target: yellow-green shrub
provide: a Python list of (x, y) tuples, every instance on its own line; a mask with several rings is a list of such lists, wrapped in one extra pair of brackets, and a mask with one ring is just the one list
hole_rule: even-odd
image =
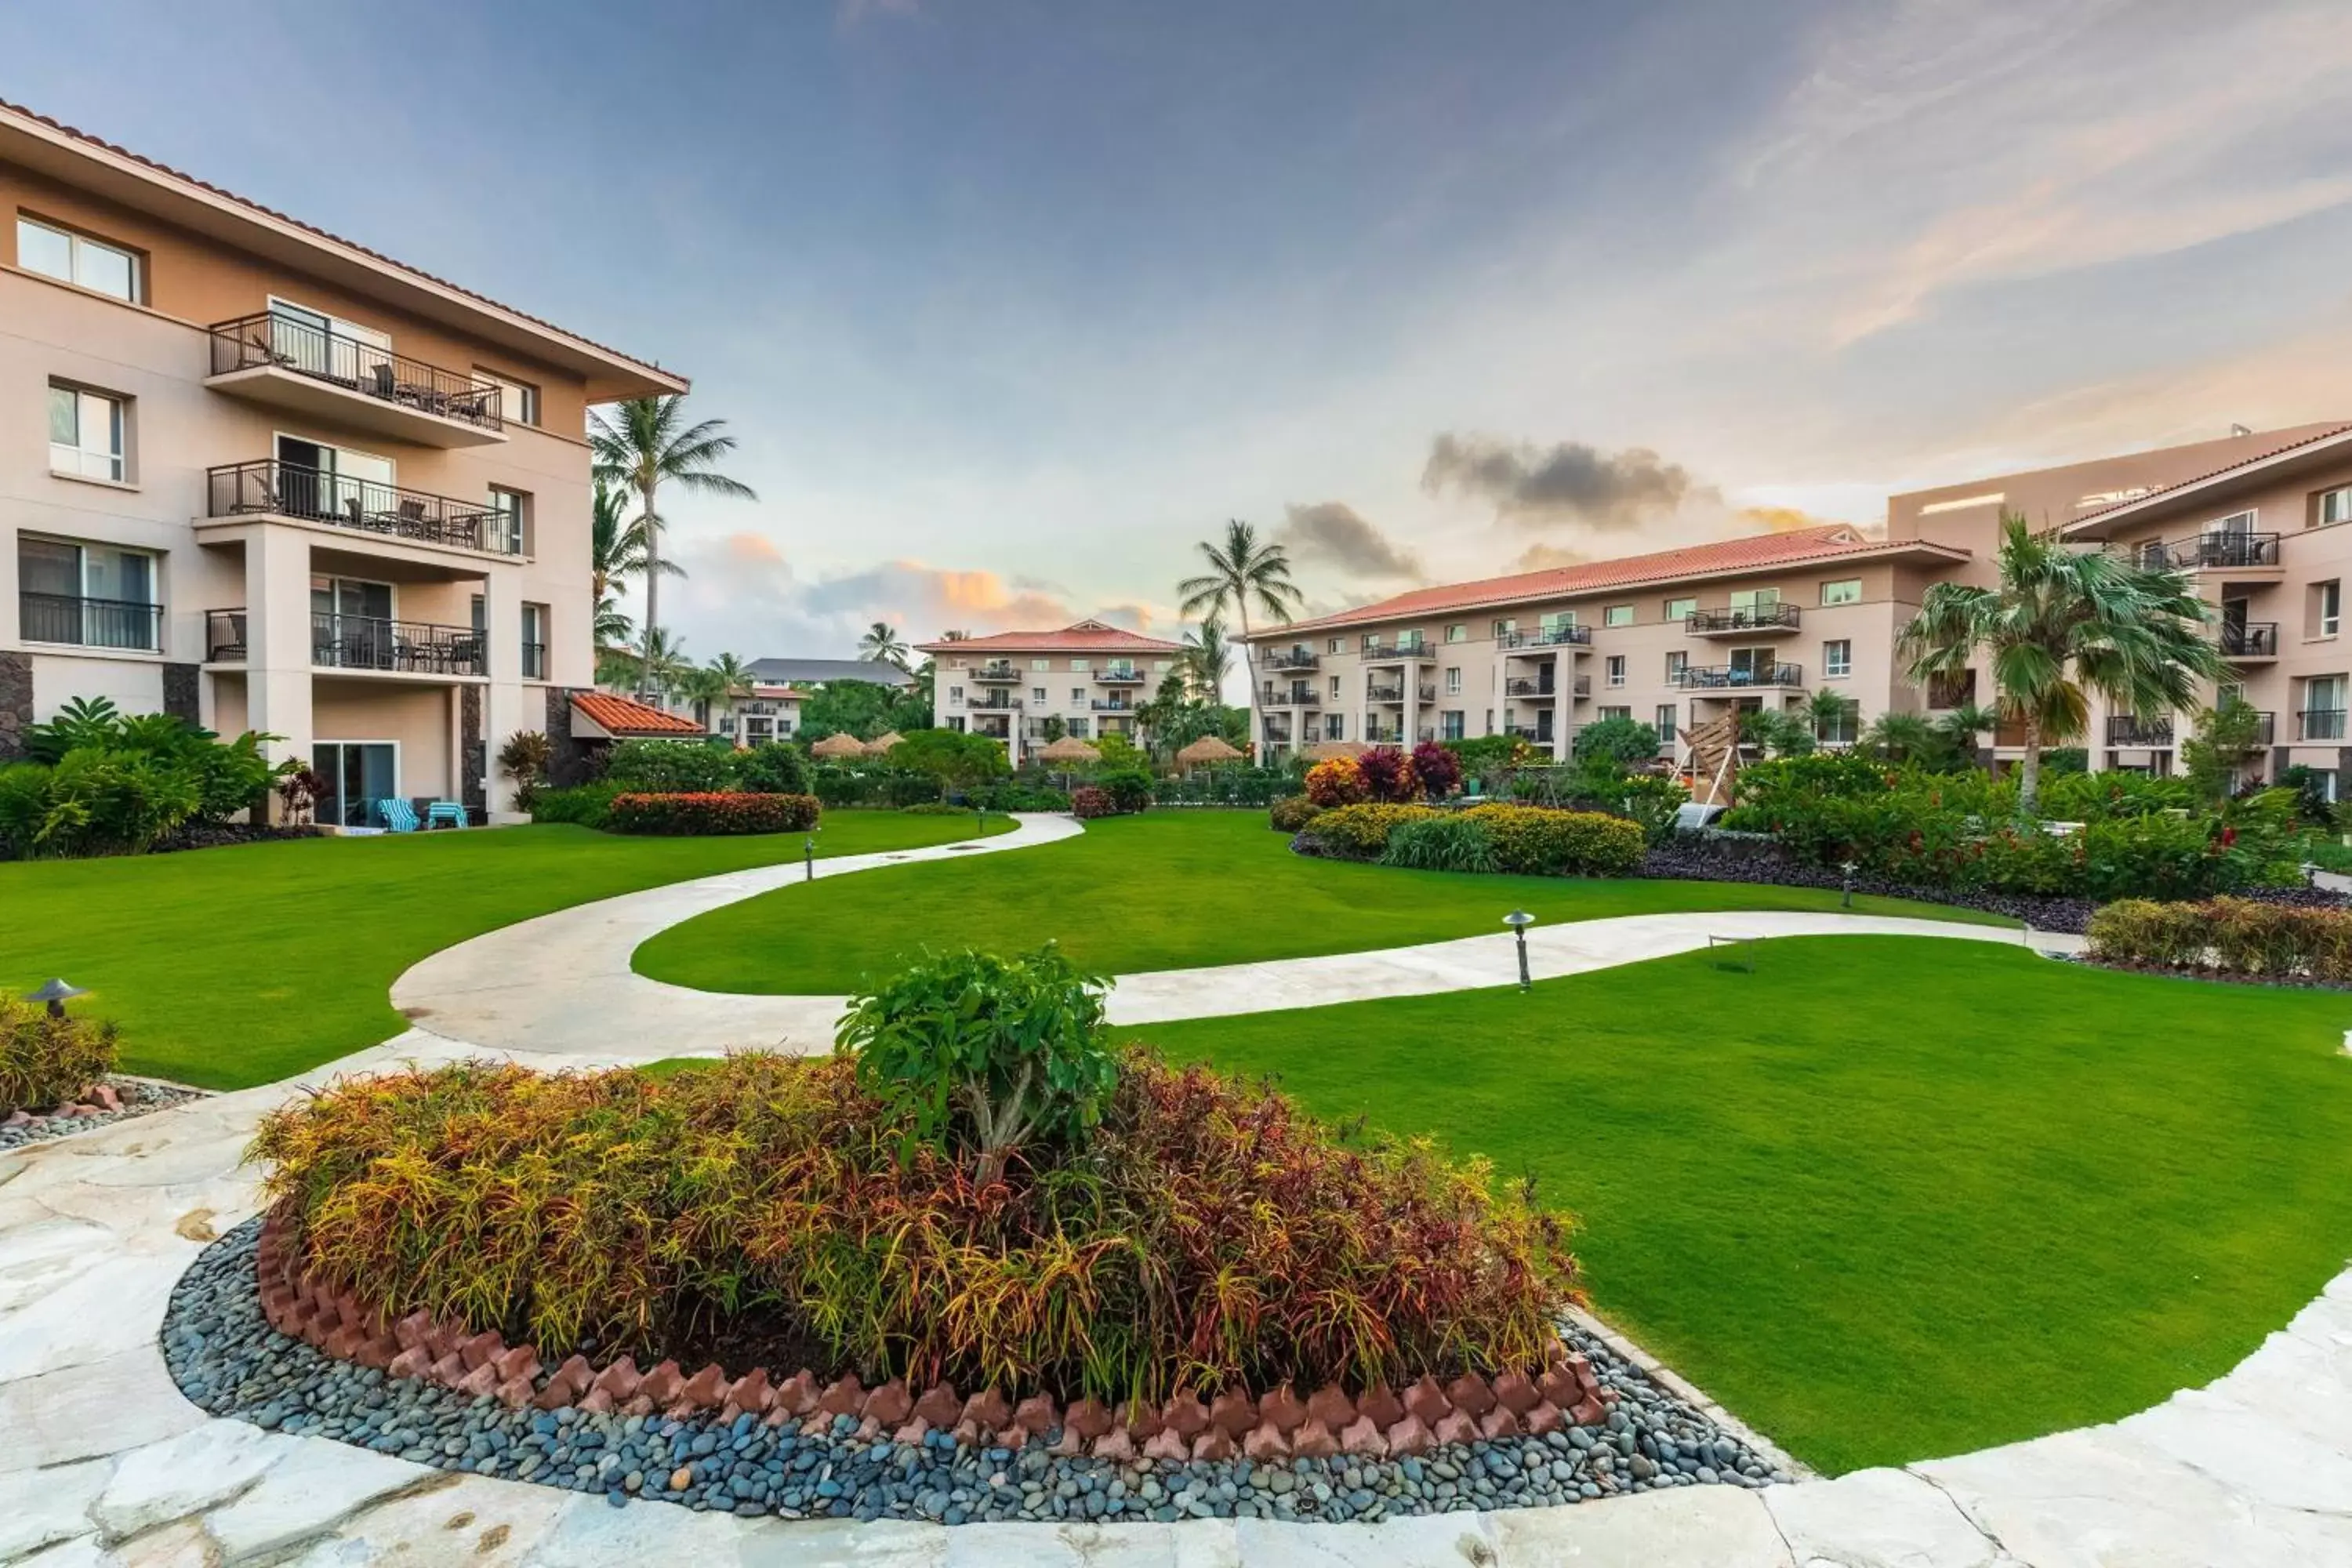
[(2308, 976), (2334, 983), (2352, 982), (2352, 910), (2284, 905), (2225, 897), (2200, 902), (2163, 902), (2143, 900), (2117, 900), (2095, 910), (2087, 930), (2089, 955), (2105, 962), (2217, 971), (2226, 973), (2278, 978)]
[(1294, 834), (1302, 829), (1321, 814), (1322, 808), (1302, 794), (1276, 798), (1269, 806), (1269, 823), (1273, 830)]
[(48, 1110), (77, 1099), (114, 1068), (119, 1037), (114, 1024), (71, 1017), (61, 1019), (49, 1017), (45, 1007), (0, 993), (0, 1118), (20, 1110)]
[(1468, 808), (1463, 815), (1486, 827), (1502, 870), (1507, 873), (1612, 877), (1633, 874), (1643, 864), (1646, 843), (1639, 823), (1599, 813), (1569, 811), (1496, 803)]
[(1335, 855), (1358, 858), (1376, 858), (1383, 853), (1390, 832), (1404, 823), (1433, 819), (1443, 813), (1429, 806), (1373, 803), (1369, 803), (1328, 809), (1314, 818), (1307, 831), (1315, 841)]

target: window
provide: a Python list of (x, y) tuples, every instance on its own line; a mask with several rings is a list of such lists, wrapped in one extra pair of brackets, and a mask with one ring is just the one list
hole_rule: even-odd
[(1444, 740), (1457, 741), (1466, 738), (1465, 713), (1461, 710), (1445, 710), (1441, 715), (1441, 735)]
[(950, 687), (949, 697), (950, 702), (954, 705), (962, 705), (965, 700), (965, 689), (960, 685)]
[(510, 553), (528, 553), (528, 496), (523, 492), (493, 486), (489, 492), (492, 514), (492, 532), (483, 542), (484, 547)]
[(157, 601), (156, 557), (102, 544), (84, 544), (19, 535), (17, 544), (20, 636), (26, 642), (158, 651), (161, 615)]
[(503, 422), (536, 426), (541, 423), (539, 388), (532, 384), (518, 381), (477, 365), (474, 372), (476, 380), (490, 384), (499, 389), (498, 410)]
[(1817, 741), (1826, 744), (1852, 745), (1858, 738), (1860, 701), (1849, 700), (1841, 704), (1834, 717), (1814, 716)]
[(2352, 521), (2352, 486), (2345, 486), (2321, 492), (2314, 498), (2312, 526), (2329, 526)]
[(134, 252), (20, 216), (17, 222), (17, 263), (22, 268), (134, 303), (142, 298), (140, 257)]
[(50, 472), (63, 476), (125, 482), (128, 407), (125, 401), (104, 394), (53, 384), (48, 387)]
[(1075, 658), (1070, 659), (1069, 668), (1072, 673), (1086, 673), (1091, 671), (1091, 663), (1088, 658)]
[(521, 642), (520, 676), (526, 680), (543, 680), (547, 679), (547, 651), (549, 640), (549, 611), (545, 605), (526, 602), (521, 606)]
[(1634, 606), (1628, 605), (1608, 606), (1604, 612), (1604, 626), (1611, 628), (1633, 625), (1635, 616)]
[(1606, 683), (1612, 687), (1621, 687), (1626, 684), (1626, 657), (1622, 655), (1611, 655), (1606, 659)]
[(2299, 738), (2307, 741), (2336, 741), (2346, 738), (2346, 681), (2342, 675), (2307, 679), (2305, 683), (2305, 704), (2300, 715)]
[(1559, 634), (1574, 628), (1577, 624), (1575, 611), (1563, 611), (1544, 614), (1540, 618), (1539, 625), (1542, 634), (1549, 637), (1556, 637)]
[(1446, 626), (1444, 629), (1444, 640), (1451, 645), (1466, 641), (1467, 634), (1466, 624), (1456, 623)]
[(1030, 668), (1034, 671), (1050, 671), (1052, 665), (1050, 658), (1033, 658), (1030, 661)]
[(351, 826), (373, 826), (375, 803), (399, 795), (397, 746), (390, 742), (320, 742), (314, 746), (312, 766), (326, 786), (314, 805), (314, 817), (319, 822)]
[(1776, 587), (1734, 591), (1728, 595), (1729, 606), (1736, 616), (1752, 621), (1760, 616), (1769, 617), (1776, 614), (1780, 599), (1780, 592)]
[(1662, 751), (1670, 752), (1674, 749), (1677, 722), (1677, 705), (1670, 703), (1657, 705), (1654, 710), (1654, 726), (1659, 737)]
[(1071, 705), (1075, 707), (1086, 707), (1088, 700), (1087, 688), (1072, 688), (1070, 697)]
[(1492, 624), (1492, 633), (1495, 639), (1499, 641), (1517, 631), (1517, 618), (1496, 619)]
[(2312, 591), (2312, 620), (2315, 629), (2312, 635), (2321, 637), (2331, 637), (2337, 635), (2340, 624), (2341, 596), (2340, 580), (2330, 580), (2314, 585)]
[(1862, 583), (1858, 578), (1823, 582), (1821, 586), (1821, 604), (1825, 606), (1859, 603), (1862, 596)]
[(1341, 678), (1336, 675), (1328, 677), (1328, 697), (1337, 701), (1341, 696)]
[(1334, 637), (1327, 640), (1327, 653), (1333, 654), (1339, 654), (1344, 651), (1344, 637)]
[(1826, 679), (1843, 679), (1851, 675), (1851, 639), (1837, 639), (1823, 642), (1823, 673)]
[(1325, 739), (1336, 741), (1344, 740), (1344, 714), (1332, 713), (1325, 715)]
[(1073, 739), (1084, 740), (1088, 738), (1089, 719), (1082, 717), (1075, 717), (1066, 721), (1066, 733)]
[(1665, 654), (1665, 673), (1668, 683), (1680, 683), (1687, 668), (1688, 655), (1686, 651), (1675, 650)]
[(1031, 699), (1033, 702), (1042, 707), (1047, 702), (1048, 696), (1047, 689), (1039, 687), (1032, 689)]
[(1631, 720), (1632, 710), (1630, 707), (1604, 705), (1598, 710), (1598, 716), (1601, 721), (1618, 720)]
[(1444, 687), (1446, 694), (1450, 696), (1459, 695), (1462, 690), (1462, 670), (1458, 668), (1448, 668), (1444, 673)]
[(1694, 596), (1681, 596), (1665, 599), (1664, 606), (1664, 618), (1669, 622), (1684, 620), (1697, 611), (1697, 599)]

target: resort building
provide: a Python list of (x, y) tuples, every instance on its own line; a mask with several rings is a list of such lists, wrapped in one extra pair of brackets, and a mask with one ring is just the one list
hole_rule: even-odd
[[(2351, 574), (2352, 479), (2352, 425), (2329, 422), (2008, 474), (1890, 497), (1883, 540), (1835, 524), (1414, 592), (1328, 616), (1259, 631), (1250, 639), (1255, 731), (1265, 756), (1326, 740), (1383, 743), (1514, 732), (1564, 759), (1580, 725), (1620, 714), (1655, 725), (1664, 756), (1675, 755), (1675, 731), (1733, 708), (1802, 707), (1823, 689), (1846, 699), (1848, 714), (1823, 739), (1848, 742), (1881, 711), (1934, 713), (1995, 700), (1990, 675), (1979, 667), (1924, 691), (1897, 668), (1893, 645), (1931, 582), (1995, 583), (1999, 519), (2013, 511), (2086, 549), (2116, 549), (2194, 572), (2231, 672), (2223, 683), (2264, 714), (2268, 776), (2294, 763), (2339, 773), (2352, 768), (2352, 656), (2340, 637), (2343, 584)], [(2117, 713), (2095, 700), (2086, 746), (2093, 766), (2169, 773), (2195, 715)], [(2022, 735), (2005, 725), (1988, 737), (1996, 763), (2021, 754)]]
[(1149, 700), (1183, 650), (1181, 644), (1145, 637), (1090, 618), (1056, 631), (1010, 632), (918, 645), (934, 659), (934, 710), (938, 723), (946, 728), (992, 736), (1005, 742), (1014, 765), (1062, 735), (1086, 740), (1111, 733), (1133, 734), (1136, 710)]
[(770, 657), (751, 660), (747, 667), (755, 680), (767, 684), (805, 688), (837, 680), (861, 681), (902, 689), (914, 684), (913, 674), (887, 661), (858, 659), (782, 658)]
[(375, 799), (445, 797), (498, 816), (490, 757), (517, 731), (567, 731), (573, 691), (593, 685), (587, 407), (603, 401), (687, 390), (685, 379), (31, 112), (0, 104), (0, 758), (22, 729), (75, 698), (108, 697), (127, 711), (170, 711), (228, 734), (253, 728), (325, 778), (320, 820), (360, 826)]
[(729, 700), (716, 717), (713, 731), (744, 747), (790, 740), (799, 732), (802, 702), (810, 694), (794, 686), (756, 682), (746, 692)]

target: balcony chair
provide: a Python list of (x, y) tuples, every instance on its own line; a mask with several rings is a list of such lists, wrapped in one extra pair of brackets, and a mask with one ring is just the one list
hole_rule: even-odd
[(395, 833), (412, 833), (419, 830), (419, 823), (413, 806), (407, 800), (400, 798), (384, 798), (373, 802), (374, 814), (386, 830)]

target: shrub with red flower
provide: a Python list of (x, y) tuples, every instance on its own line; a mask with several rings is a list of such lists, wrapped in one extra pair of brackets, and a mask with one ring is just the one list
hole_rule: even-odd
[(1459, 758), (1454, 751), (1435, 742), (1423, 742), (1412, 752), (1411, 766), (1423, 790), (1433, 799), (1450, 795), (1460, 787), (1463, 777), (1463, 768)]
[(615, 795), (610, 803), (605, 824), (610, 831), (650, 835), (713, 836), (804, 831), (816, 826), (822, 810), (816, 796), (805, 795), (699, 792), (624, 794)]
[(1419, 793), (1412, 763), (1402, 752), (1394, 748), (1381, 747), (1368, 752), (1356, 762), (1367, 796), (1372, 802), (1393, 804), (1412, 802)]
[(1357, 762), (1345, 758), (1334, 758), (1318, 764), (1307, 773), (1305, 782), (1307, 796), (1317, 806), (1328, 809), (1363, 803), (1368, 798), (1364, 778)]
[(1073, 816), (1080, 819), (1097, 818), (1121, 814), (1118, 806), (1109, 791), (1093, 785), (1083, 785), (1073, 791), (1071, 796), (1071, 809)]

